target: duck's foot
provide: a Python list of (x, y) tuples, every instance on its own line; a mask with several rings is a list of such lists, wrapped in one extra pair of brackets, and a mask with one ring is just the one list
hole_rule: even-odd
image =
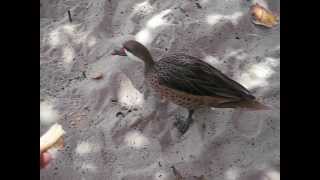
[(181, 120), (177, 120), (174, 124), (174, 126), (178, 129), (181, 134), (182, 135), (186, 133), (189, 128), (191, 124), (192, 123), (188, 121), (190, 120), (185, 121)]
[(193, 122), (192, 116), (193, 112), (193, 110), (190, 110), (189, 113), (188, 118), (185, 120), (181, 119), (183, 118), (178, 117), (176, 123), (175, 121), (174, 125), (179, 131), (181, 136), (185, 134), (188, 130), (190, 127), (190, 126)]

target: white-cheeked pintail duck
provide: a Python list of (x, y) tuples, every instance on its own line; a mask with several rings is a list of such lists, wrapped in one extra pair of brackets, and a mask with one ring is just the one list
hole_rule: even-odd
[(154, 61), (150, 53), (146, 47), (137, 41), (131, 40), (124, 43), (122, 48), (119, 50), (115, 50), (112, 55), (127, 56), (132, 59), (144, 62), (145, 66), (145, 77), (147, 84), (151, 87), (163, 98), (169, 101), (186, 108), (190, 111), (188, 117), (185, 121), (178, 120), (175, 124), (181, 134), (184, 134), (188, 129), (193, 121), (192, 116), (195, 110), (203, 107), (226, 108), (239, 108), (251, 110), (265, 110), (270, 108), (258, 102), (254, 96), (245, 87), (228, 77), (220, 71), (207, 63), (195, 57), (180, 53), (174, 54), (163, 58), (158, 61)]

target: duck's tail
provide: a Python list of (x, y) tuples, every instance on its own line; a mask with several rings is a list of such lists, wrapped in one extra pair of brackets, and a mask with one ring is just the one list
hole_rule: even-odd
[(244, 100), (232, 102), (229, 102), (221, 104), (216, 108), (239, 108), (251, 111), (264, 110), (271, 110), (271, 107), (268, 106), (263, 104), (258, 101), (254, 99), (255, 100)]

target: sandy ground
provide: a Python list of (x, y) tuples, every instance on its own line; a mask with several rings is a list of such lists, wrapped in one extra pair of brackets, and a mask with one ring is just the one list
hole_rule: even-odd
[[(66, 131), (64, 150), (52, 152), (55, 158), (48, 168), (40, 171), (41, 179), (72, 180), (173, 180), (177, 179), (238, 180), (280, 180), (280, 25), (270, 29), (257, 26), (252, 23), (248, 12), (250, 5), (256, 1), (233, 0), (95, 0), (41, 0), (40, 9), (40, 78), (40, 136), (55, 122), (62, 124)], [(151, 94), (144, 93), (146, 88), (143, 84), (143, 63), (130, 61), (126, 58), (110, 56), (110, 52), (127, 39), (136, 39), (147, 46), (156, 60), (169, 53), (180, 51), (201, 58), (219, 69), (248, 88), (260, 99), (273, 108), (273, 111), (247, 112), (239, 115), (236, 111), (225, 109), (204, 109), (197, 111), (194, 115), (195, 122), (183, 137), (178, 138), (173, 124), (177, 116), (186, 116), (186, 110), (173, 104), (161, 102)], [(280, 16), (280, 2), (276, 0), (258, 1), (258, 2)], [(70, 8), (73, 22), (69, 22), (67, 12)], [(173, 175), (172, 165), (182, 176)], [(93, 80), (100, 73), (104, 76), (101, 80)]]

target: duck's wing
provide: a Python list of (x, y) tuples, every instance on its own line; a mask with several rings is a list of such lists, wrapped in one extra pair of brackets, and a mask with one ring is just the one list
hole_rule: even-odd
[(229, 78), (220, 71), (203, 61), (197, 58), (190, 56), (182, 54), (177, 54), (167, 57), (163, 58), (157, 62), (157, 64), (155, 68), (159, 78), (160, 85), (191, 94), (201, 96), (216, 96), (228, 98), (243, 99), (254, 99), (255, 97), (244, 87), (238, 83), (233, 80)]

